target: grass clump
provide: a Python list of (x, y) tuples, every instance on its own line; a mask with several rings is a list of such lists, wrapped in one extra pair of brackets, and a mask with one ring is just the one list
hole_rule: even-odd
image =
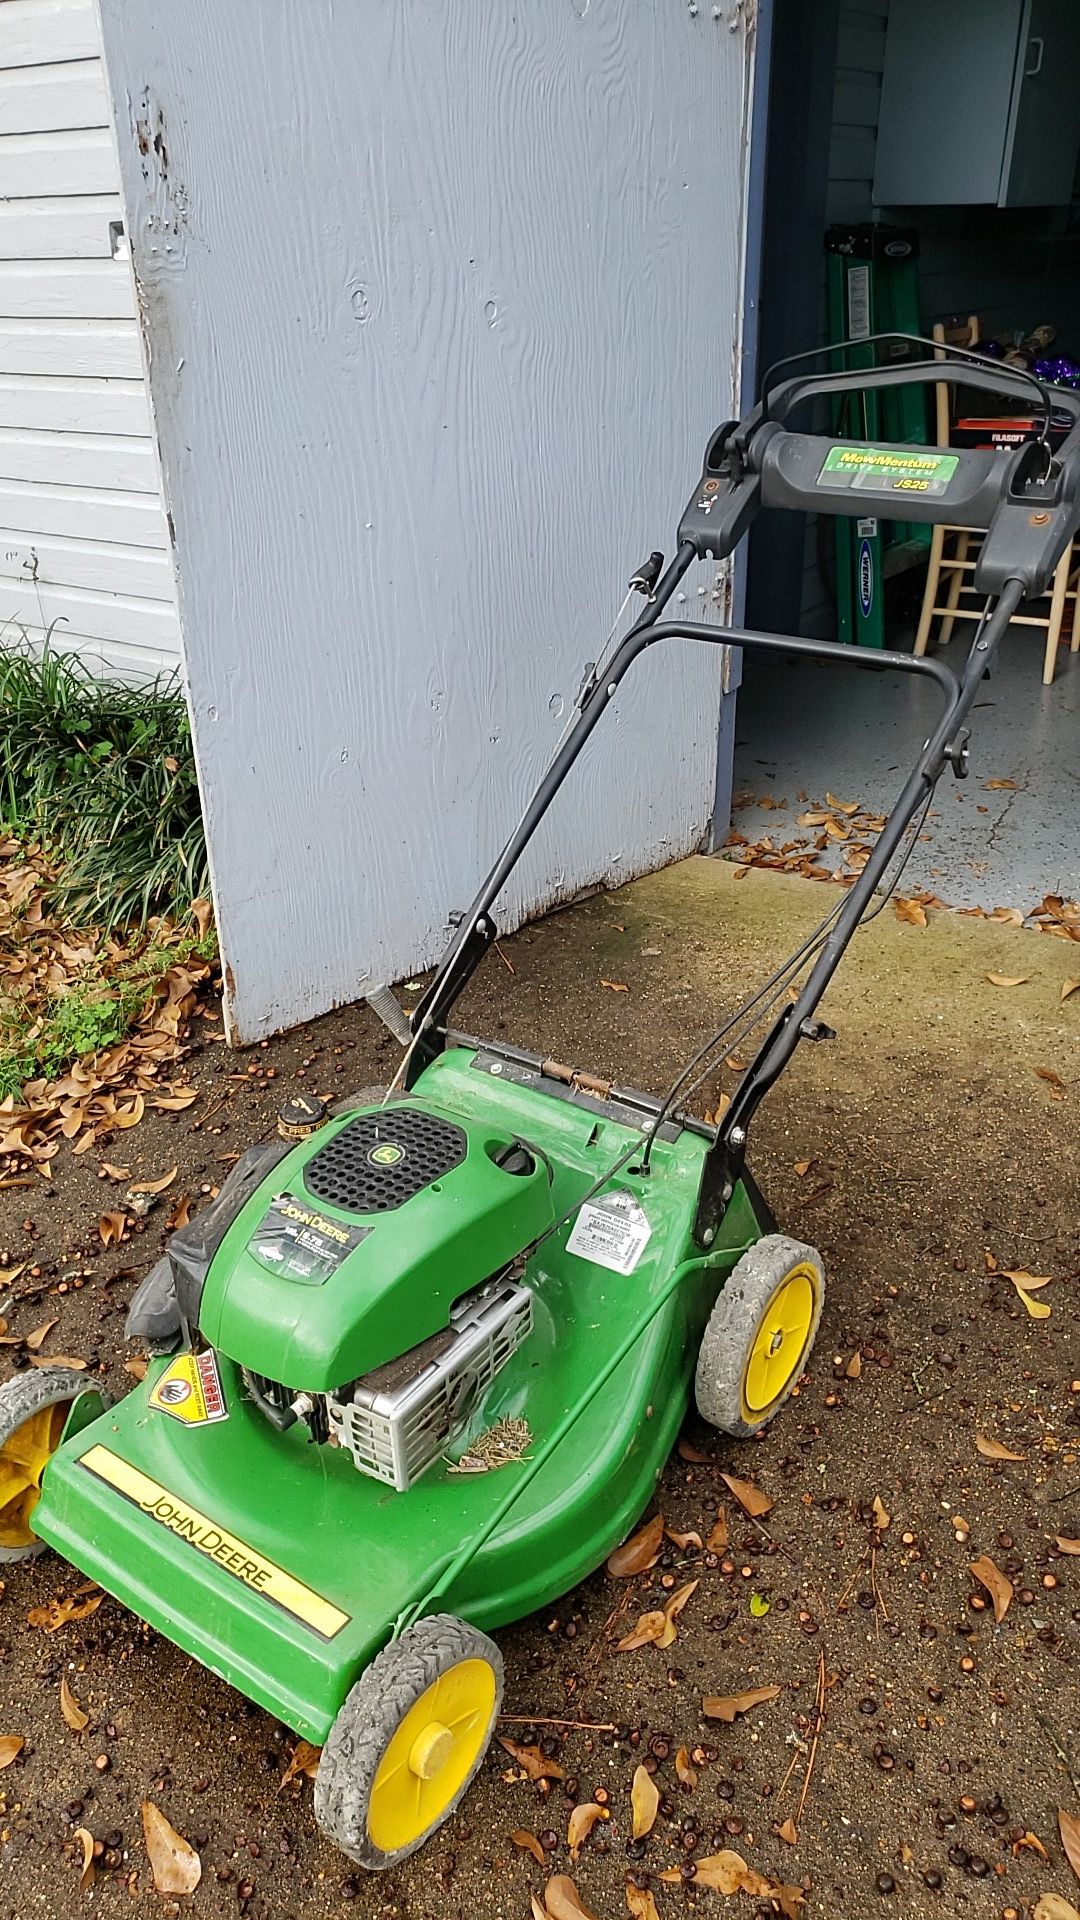
[(117, 926), (143, 926), (156, 914), (180, 922), (209, 890), (207, 857), (186, 704), (177, 674), (165, 674), (139, 687), (94, 675), (76, 656), (46, 645), (39, 653), (20, 638), (0, 646), (0, 726), (4, 745), (0, 770), (0, 824), (24, 843), (37, 842), (47, 849), (53, 876), (49, 900), (73, 923), (108, 930)]

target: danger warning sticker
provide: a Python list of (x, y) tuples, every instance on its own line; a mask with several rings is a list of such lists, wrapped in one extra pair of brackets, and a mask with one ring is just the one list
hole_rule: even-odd
[(215, 1355), (211, 1349), (198, 1354), (184, 1353), (177, 1356), (159, 1377), (149, 1395), (149, 1406), (190, 1426), (207, 1424), (228, 1419), (228, 1414)]
[(615, 1272), (628, 1275), (635, 1270), (651, 1234), (651, 1227), (644, 1212), (631, 1193), (620, 1190), (605, 1195), (596, 1203), (582, 1204), (567, 1243), (567, 1251)]

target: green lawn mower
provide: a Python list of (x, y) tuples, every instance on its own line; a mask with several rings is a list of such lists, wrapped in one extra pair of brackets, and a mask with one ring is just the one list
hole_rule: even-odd
[[(1079, 522), (1080, 428), (1052, 456), (1046, 436), (1007, 454), (840, 442), (789, 426), (794, 410), (817, 398), (942, 379), (940, 359), (851, 373), (797, 373), (767, 380), (760, 404), (713, 435), (669, 565), (653, 554), (630, 584), (645, 598), (640, 617), (586, 674), (569, 726), (533, 799), (473, 903), (413, 1016), (395, 1082), (332, 1112), (302, 1098), (285, 1113), (285, 1137), (249, 1148), (210, 1205), (177, 1233), (133, 1297), (127, 1330), (154, 1352), (144, 1381), (116, 1407), (73, 1369), (27, 1370), (0, 1387), (0, 1558), (21, 1559), (47, 1543), (198, 1660), (322, 1749), (314, 1795), (323, 1831), (359, 1865), (382, 1869), (405, 1859), (449, 1816), (480, 1767), (501, 1707), (503, 1662), (491, 1632), (565, 1594), (624, 1537), (650, 1499), (693, 1392), (701, 1415), (727, 1435), (750, 1437), (775, 1416), (806, 1365), (822, 1311), (824, 1277), (818, 1253), (779, 1232), (744, 1163), (749, 1123), (801, 1039), (822, 1034), (814, 1011), (850, 937), (909, 850), (942, 771), (967, 772), (967, 713), (1020, 600), (1043, 591)], [(645, 1095), (515, 1047), (463, 1036), (447, 1024), (453, 1002), (496, 936), (492, 910), (503, 884), (632, 662), (649, 646), (678, 639), (923, 676), (939, 689), (943, 709), (864, 868), (797, 951), (709, 1037), (662, 1098)], [(937, 660), (660, 618), (693, 561), (728, 557), (761, 507), (957, 524), (986, 531), (973, 577), (987, 604), (961, 673)], [(718, 1126), (687, 1112), (694, 1088), (759, 1027), (762, 1036)], [(1029, 375), (955, 355), (953, 382), (1038, 399), (1049, 425), (1049, 396)], [(1055, 392), (1054, 401), (1080, 419), (1077, 397)]]

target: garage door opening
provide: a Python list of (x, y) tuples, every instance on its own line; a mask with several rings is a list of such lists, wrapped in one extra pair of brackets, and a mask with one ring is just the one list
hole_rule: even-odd
[[(931, 0), (861, 0), (806, 9), (777, 0), (774, 19), (762, 280), (761, 367), (810, 346), (893, 327), (930, 336), (1035, 374), (1045, 387), (1080, 385), (1080, 98), (1071, 81), (1080, 64), (1080, 12), (1062, 0), (1003, 0), (942, 10)], [(1080, 542), (1049, 595), (1013, 627), (973, 717), (973, 777), (941, 782), (904, 884), (960, 908), (1030, 908), (1048, 895), (1075, 893), (1080, 857), (1075, 749), (1080, 687)], [(920, 686), (885, 677), (843, 674), (801, 661), (766, 667), (746, 661), (738, 715), (733, 826), (757, 859), (805, 872), (859, 859), (860, 829), (891, 804), (905, 761), (925, 736), (931, 708)], [(929, 528), (807, 518), (801, 529), (764, 517), (752, 536), (747, 595), (749, 624), (910, 651), (944, 649), (958, 666), (973, 635), (975, 537), (960, 529), (931, 544)], [(884, 440), (1011, 449), (1038, 432), (1037, 406), (1008, 408), (942, 382), (902, 415), (869, 406), (860, 419), (821, 418), (820, 430)], [(850, 353), (846, 364), (874, 364), (875, 348)]]

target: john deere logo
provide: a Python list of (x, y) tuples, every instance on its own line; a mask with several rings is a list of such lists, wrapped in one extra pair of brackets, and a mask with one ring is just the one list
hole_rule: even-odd
[(383, 1141), (372, 1147), (367, 1156), (370, 1163), (380, 1167), (396, 1167), (405, 1159), (405, 1149), (398, 1143), (391, 1141)]

